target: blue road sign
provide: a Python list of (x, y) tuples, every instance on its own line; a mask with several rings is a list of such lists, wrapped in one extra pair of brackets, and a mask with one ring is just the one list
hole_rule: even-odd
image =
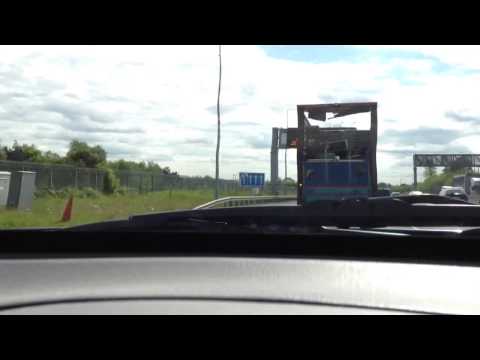
[(263, 173), (250, 173), (242, 172), (239, 174), (240, 184), (241, 186), (248, 187), (263, 187), (265, 182), (265, 174)]

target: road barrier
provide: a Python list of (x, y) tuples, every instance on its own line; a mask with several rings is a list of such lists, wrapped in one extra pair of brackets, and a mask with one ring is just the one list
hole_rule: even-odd
[(194, 210), (207, 209), (222, 207), (231, 207), (252, 206), (262, 204), (281, 202), (296, 200), (296, 196), (234, 196), (230, 197), (226, 197), (215, 200), (198, 206), (194, 208)]

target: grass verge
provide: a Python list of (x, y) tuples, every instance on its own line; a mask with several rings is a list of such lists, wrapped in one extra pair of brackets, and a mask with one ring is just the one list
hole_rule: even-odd
[[(196, 206), (213, 200), (213, 191), (200, 191), (174, 190), (171, 192), (165, 191), (141, 194), (111, 195), (102, 195), (95, 198), (74, 198), (72, 216), (72, 221), (65, 223), (60, 221), (67, 199), (57, 198), (48, 196), (34, 199), (32, 211), (0, 210), (0, 229), (32, 227), (61, 227), (100, 221), (126, 218), (130, 215), (181, 209), (191, 209)], [(221, 196), (248, 195), (248, 193), (229, 193)]]

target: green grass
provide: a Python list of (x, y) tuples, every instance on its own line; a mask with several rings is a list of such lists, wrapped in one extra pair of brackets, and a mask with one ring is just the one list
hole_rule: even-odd
[[(102, 195), (97, 198), (74, 198), (71, 222), (64, 223), (60, 221), (67, 199), (63, 199), (51, 197), (44, 197), (33, 200), (33, 211), (0, 210), (0, 229), (30, 227), (55, 227), (68, 226), (106, 220), (127, 218), (129, 215), (180, 209), (191, 209), (196, 206), (213, 200), (213, 192), (209, 190), (188, 191), (184, 190), (173, 190), (170, 195), (169, 191), (140, 194), (114, 195), (108, 196)], [(248, 192), (223, 194), (221, 196), (248, 195)]]

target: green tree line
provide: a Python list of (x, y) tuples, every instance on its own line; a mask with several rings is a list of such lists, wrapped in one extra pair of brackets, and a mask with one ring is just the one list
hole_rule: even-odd
[(0, 146), (0, 160), (20, 161), (49, 164), (63, 164), (81, 167), (94, 168), (103, 168), (107, 167), (113, 170), (123, 170), (142, 171), (159, 173), (177, 175), (177, 173), (171, 171), (169, 167), (162, 167), (158, 164), (152, 161), (147, 162), (143, 161), (136, 162), (134, 161), (128, 161), (123, 159), (112, 161), (107, 161), (107, 153), (104, 148), (99, 145), (91, 146), (85, 142), (74, 140), (69, 143), (69, 149), (64, 157), (52, 151), (41, 151), (33, 144), (21, 144), (14, 140), (13, 146)]
[(140, 171), (178, 176), (177, 172), (172, 172), (169, 167), (162, 167), (158, 164), (152, 161), (146, 162), (142, 161), (136, 162), (122, 159), (113, 161), (108, 161), (105, 149), (99, 145), (90, 145), (85, 142), (77, 140), (72, 140), (69, 145), (67, 152), (64, 157), (52, 151), (42, 151), (33, 144), (21, 144), (15, 140), (12, 146), (0, 146), (0, 160), (5, 160), (21, 162), (23, 161), (44, 164), (62, 164), (80, 167), (95, 168), (105, 171), (104, 182), (104, 193), (115, 193), (120, 187), (120, 182), (115, 172), (120, 170), (135, 171)]

